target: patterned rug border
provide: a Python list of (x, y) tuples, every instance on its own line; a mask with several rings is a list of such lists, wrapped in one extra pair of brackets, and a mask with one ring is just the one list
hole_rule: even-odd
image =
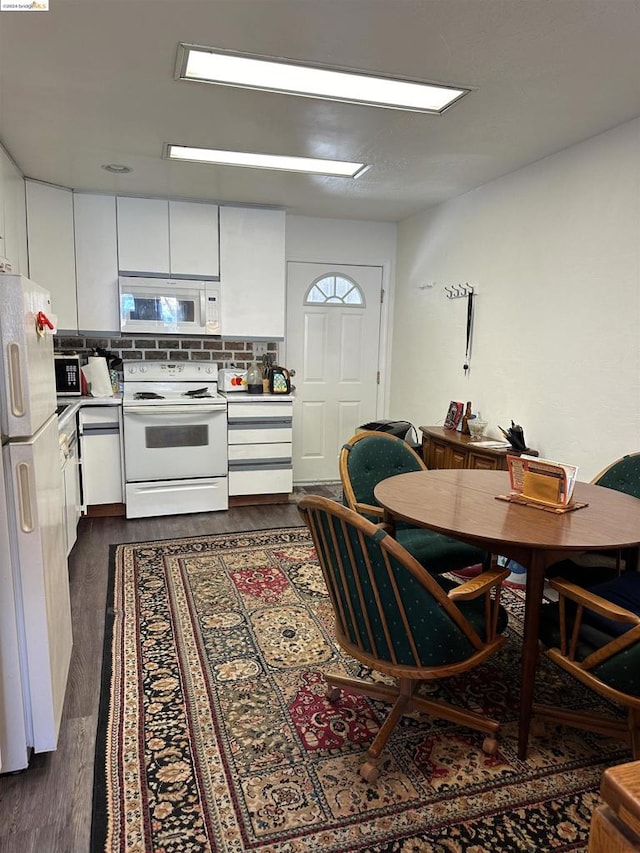
[[(214, 542), (223, 550), (235, 550), (244, 547), (260, 547), (261, 539), (271, 539), (275, 537), (290, 536), (292, 546), (300, 539), (308, 542), (308, 530), (304, 525), (262, 528), (249, 531), (244, 530), (164, 539), (124, 542), (111, 545), (109, 549), (109, 571), (105, 613), (105, 621), (99, 707), (95, 750), (93, 800), (90, 853), (104, 853), (109, 825), (108, 803), (109, 797), (107, 776), (110, 714), (113, 665), (114, 634), (117, 614), (115, 609), (118, 556), (121, 549), (159, 549), (178, 552), (190, 543), (206, 542), (208, 550)], [(579, 808), (579, 797), (587, 792), (576, 777), (564, 792), (568, 808), (571, 801), (575, 800), (574, 807)], [(394, 846), (384, 847), (384, 853), (393, 853), (406, 850), (410, 853), (418, 853), (418, 848), (411, 846), (411, 836), (398, 835)], [(545, 768), (540, 766), (539, 772), (532, 775), (529, 781), (536, 787), (545, 780)], [(566, 851), (587, 849), (573, 841), (553, 849)], [(510, 594), (523, 605), (524, 593), (520, 590), (509, 590)], [(539, 805), (546, 800), (539, 793), (533, 798)], [(520, 808), (526, 808), (528, 796), (523, 790), (524, 799), (520, 804)], [(496, 806), (495, 814), (504, 813), (504, 806)], [(368, 845), (359, 849), (365, 853), (374, 849)], [(623, 759), (614, 752), (608, 758), (616, 757), (615, 763)], [(574, 773), (581, 764), (580, 760), (574, 767)], [(147, 849), (141, 846), (137, 852), (142, 853)], [(519, 848), (523, 850), (534, 850), (528, 846)], [(478, 847), (477, 851), (484, 851), (485, 847)], [(404, 841), (410, 845), (405, 848)], [(492, 812), (490, 807), (487, 814)]]
[(276, 528), (261, 528), (249, 531), (244, 530), (165, 539), (123, 542), (109, 545), (108, 583), (105, 610), (103, 652), (100, 683), (100, 692), (94, 761), (94, 773), (90, 851), (94, 853), (102, 853), (105, 847), (108, 818), (106, 807), (108, 801), (106, 772), (107, 762), (106, 747), (109, 721), (110, 691), (112, 675), (112, 655), (108, 653), (112, 650), (115, 619), (114, 601), (115, 595), (116, 556), (120, 548), (132, 548), (181, 546), (188, 542), (221, 539), (232, 537), (254, 537), (259, 534), (279, 535), (292, 531), (304, 531), (306, 536), (307, 528), (303, 525), (293, 525)]

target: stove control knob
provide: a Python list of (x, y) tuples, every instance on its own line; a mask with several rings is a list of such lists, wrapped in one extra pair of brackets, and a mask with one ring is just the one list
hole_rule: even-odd
[(206, 372), (209, 374), (211, 374), (213, 371), (212, 367), (208, 366), (207, 368), (206, 366)]
[(145, 367), (147, 366), (141, 365), (139, 369), (141, 373), (142, 373), (146, 372), (147, 368)]
[(137, 371), (137, 367), (135, 366), (130, 366), (127, 368), (127, 372), (130, 374), (135, 374)]

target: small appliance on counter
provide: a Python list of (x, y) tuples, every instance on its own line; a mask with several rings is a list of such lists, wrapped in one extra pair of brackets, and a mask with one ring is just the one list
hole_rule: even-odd
[(224, 392), (234, 392), (247, 391), (247, 371), (234, 369), (225, 368), (218, 371), (218, 390)]
[(80, 396), (82, 391), (81, 384), (81, 362), (79, 354), (54, 354), (54, 361), (56, 388), (56, 393), (60, 395), (65, 395)]

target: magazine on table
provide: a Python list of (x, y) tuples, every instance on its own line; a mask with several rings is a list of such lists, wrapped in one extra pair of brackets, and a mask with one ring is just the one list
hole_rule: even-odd
[(523, 454), (519, 456), (507, 455), (507, 461), (512, 493), (542, 503), (559, 506), (567, 506), (571, 503), (578, 470), (577, 466), (531, 456)]

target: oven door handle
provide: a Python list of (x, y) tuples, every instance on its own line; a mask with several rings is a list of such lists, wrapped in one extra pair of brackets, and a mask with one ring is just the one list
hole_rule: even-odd
[(226, 406), (188, 405), (179, 405), (169, 406), (128, 406), (122, 409), (125, 416), (130, 414), (150, 416), (156, 415), (177, 414), (185, 415), (194, 414), (213, 414), (218, 413), (226, 415)]

